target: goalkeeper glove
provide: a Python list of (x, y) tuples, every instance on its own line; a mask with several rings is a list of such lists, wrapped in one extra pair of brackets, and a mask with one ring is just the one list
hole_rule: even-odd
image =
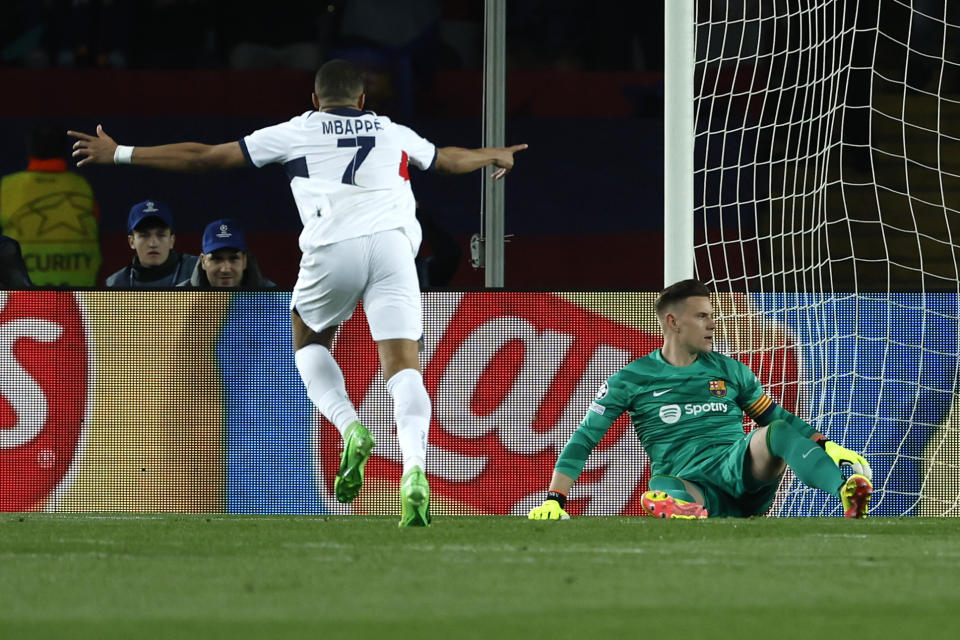
[(825, 440), (824, 445), (825, 451), (838, 466), (848, 466), (852, 468), (853, 473), (865, 476), (868, 480), (872, 480), (872, 470), (867, 460), (861, 455), (843, 447), (830, 440)]
[(546, 499), (543, 504), (530, 510), (528, 514), (528, 518), (534, 520), (566, 520), (570, 517), (564, 509), (566, 498), (562, 493), (554, 491), (549, 491)]

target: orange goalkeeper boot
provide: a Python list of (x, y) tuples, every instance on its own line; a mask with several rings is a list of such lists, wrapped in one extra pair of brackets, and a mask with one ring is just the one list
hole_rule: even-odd
[(844, 514), (846, 518), (862, 518), (867, 516), (867, 507), (871, 497), (873, 488), (869, 479), (862, 475), (856, 474), (849, 477), (841, 488), (841, 499), (845, 512)]
[(641, 503), (645, 511), (654, 517), (665, 518), (694, 519), (704, 519), (708, 517), (708, 511), (703, 505), (674, 498), (665, 492), (652, 490), (644, 493), (641, 498)]

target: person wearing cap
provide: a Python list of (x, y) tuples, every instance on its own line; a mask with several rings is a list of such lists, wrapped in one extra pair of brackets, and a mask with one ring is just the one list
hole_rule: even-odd
[(238, 221), (231, 219), (219, 219), (208, 224), (204, 231), (202, 239), (202, 254), (189, 279), (179, 283), (180, 287), (224, 289), (257, 289), (274, 288), (276, 284), (263, 276), (254, 257), (248, 252), (243, 228)]
[(198, 261), (198, 256), (173, 251), (175, 240), (173, 217), (169, 207), (163, 203), (153, 200), (146, 200), (134, 205), (130, 210), (127, 223), (129, 247), (136, 252), (130, 264), (110, 276), (106, 279), (105, 286), (119, 288), (174, 287), (191, 273)]

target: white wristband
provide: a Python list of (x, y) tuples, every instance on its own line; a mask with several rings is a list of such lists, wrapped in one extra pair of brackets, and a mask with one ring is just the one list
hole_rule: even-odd
[(116, 165), (127, 164), (132, 164), (132, 154), (135, 147), (132, 146), (117, 145), (114, 155), (114, 162)]

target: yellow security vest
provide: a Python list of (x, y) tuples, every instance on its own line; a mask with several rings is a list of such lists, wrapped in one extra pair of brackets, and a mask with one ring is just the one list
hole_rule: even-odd
[(20, 243), (25, 265), (34, 285), (95, 286), (101, 263), (98, 222), (95, 215), (95, 205), (91, 187), (83, 177), (66, 171), (24, 171), (4, 176), (0, 182), (0, 230)]

